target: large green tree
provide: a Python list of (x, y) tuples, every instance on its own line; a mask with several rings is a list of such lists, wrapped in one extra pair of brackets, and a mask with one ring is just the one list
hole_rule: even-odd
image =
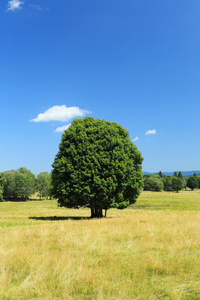
[(110, 208), (115, 208), (122, 209), (135, 202), (143, 186), (142, 163), (143, 158), (135, 145), (130, 140), (129, 135), (126, 129), (116, 123), (90, 117), (82, 119), (75, 119), (70, 126), (64, 133), (59, 147), (59, 151), (54, 160), (52, 174), (52, 190), (53, 194), (58, 200), (59, 205), (70, 208), (89, 207), (91, 210), (91, 217), (103, 217), (102, 209), (105, 209), (105, 213)]

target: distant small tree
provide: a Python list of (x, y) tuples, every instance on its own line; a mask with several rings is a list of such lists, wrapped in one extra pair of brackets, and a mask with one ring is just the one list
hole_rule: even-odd
[(183, 184), (186, 191), (187, 188), (187, 180), (185, 179), (183, 179)]
[(150, 177), (146, 177), (144, 180), (144, 190), (149, 191), (162, 191), (164, 187), (164, 185), (161, 179), (151, 176)]
[(25, 167), (22, 167), (17, 171), (15, 180), (16, 186), (16, 195), (18, 199), (20, 199), (27, 200), (31, 195), (35, 193), (36, 189), (36, 180), (35, 176), (31, 171), (26, 169)]
[(144, 173), (143, 178), (150, 177), (150, 175), (149, 174), (145, 174)]
[(4, 189), (3, 194), (4, 200), (8, 200), (15, 199), (16, 197), (16, 193), (15, 188), (16, 190), (16, 184), (15, 179), (16, 181), (16, 176), (17, 172), (14, 170), (9, 170), (11, 171), (7, 171), (3, 172), (5, 181), (4, 185)]
[(173, 190), (172, 185), (172, 181), (173, 177), (168, 175), (168, 176), (163, 177), (163, 180), (162, 178), (164, 185), (164, 190), (167, 191), (172, 191)]
[(159, 171), (159, 177), (162, 178), (162, 176), (163, 176), (161, 171)]
[(177, 177), (178, 176), (176, 170), (173, 175), (175, 177)]
[(40, 199), (43, 197), (48, 198), (50, 195), (51, 179), (51, 175), (47, 172), (42, 172), (38, 174), (37, 179), (37, 189), (39, 193)]
[(183, 180), (183, 176), (181, 172), (180, 173), (179, 171), (178, 176), (181, 180), (182, 178)]
[(156, 178), (160, 179), (160, 177), (158, 173), (154, 174), (150, 174), (149, 178), (150, 177), (152, 178)]
[(197, 178), (198, 186), (199, 190), (200, 188), (200, 176), (195, 177)]
[(183, 182), (181, 178), (177, 177), (173, 177), (172, 182), (172, 189), (178, 193), (178, 191), (183, 189), (184, 185), (183, 187)]
[(0, 173), (0, 202), (4, 201), (3, 200), (3, 193), (4, 181), (4, 177), (3, 173)]
[(193, 176), (196, 177), (198, 175), (194, 172)]
[(193, 190), (198, 187), (198, 181), (196, 177), (194, 176), (190, 176), (187, 181), (187, 186), (192, 190)]

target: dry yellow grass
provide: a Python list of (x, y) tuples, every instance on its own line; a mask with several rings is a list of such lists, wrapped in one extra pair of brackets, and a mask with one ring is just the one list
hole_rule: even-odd
[[(153, 210), (148, 208), (142, 209), (127, 209), (123, 211), (110, 210), (106, 219), (96, 220), (88, 220), (89, 210), (68, 210), (56, 207), (56, 201), (35, 201), (24, 203), (0, 203), (0, 240), (0, 299), (122, 299), (200, 299), (200, 212), (196, 210), (174, 210), (167, 208)], [(139, 198), (138, 205), (145, 202), (148, 197), (155, 197), (155, 204), (158, 196), (164, 199), (170, 194), (162, 193), (145, 193)], [(196, 200), (200, 202), (200, 193), (191, 194)], [(172, 196), (175, 202), (180, 195), (174, 193)], [(75, 218), (63, 219), (68, 216)], [(79, 221), (78, 216), (84, 218)]]

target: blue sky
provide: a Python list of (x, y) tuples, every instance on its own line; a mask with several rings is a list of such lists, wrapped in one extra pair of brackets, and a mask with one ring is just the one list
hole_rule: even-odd
[(200, 170), (199, 152), (200, 146), (199, 132), (200, 94), (200, 2), (196, 0), (161, 1), (157, 0), (100, 0), (22, 0), (1, 0), (0, 5), (0, 101), (1, 105), (0, 132), (0, 172), (25, 166), (36, 174), (42, 171), (50, 171), (61, 139), (62, 131), (76, 117), (83, 117), (89, 115), (109, 121), (116, 121), (129, 131), (130, 136), (144, 157), (143, 170), (151, 172), (185, 170)]

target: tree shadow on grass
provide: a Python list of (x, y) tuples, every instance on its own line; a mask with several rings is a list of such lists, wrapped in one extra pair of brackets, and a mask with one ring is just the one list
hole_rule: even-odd
[(37, 220), (48, 221), (58, 221), (73, 220), (91, 220), (91, 217), (77, 217), (79, 216), (75, 217), (77, 216), (71, 217), (55, 216), (48, 216), (46, 217), (29, 217), (29, 219)]
[(130, 208), (133, 209), (135, 209), (140, 208), (138, 209), (145, 208), (155, 208), (166, 207), (170, 207), (174, 205), (161, 205), (163, 204), (155, 205), (149, 205), (143, 204), (145, 205), (134, 205)]

